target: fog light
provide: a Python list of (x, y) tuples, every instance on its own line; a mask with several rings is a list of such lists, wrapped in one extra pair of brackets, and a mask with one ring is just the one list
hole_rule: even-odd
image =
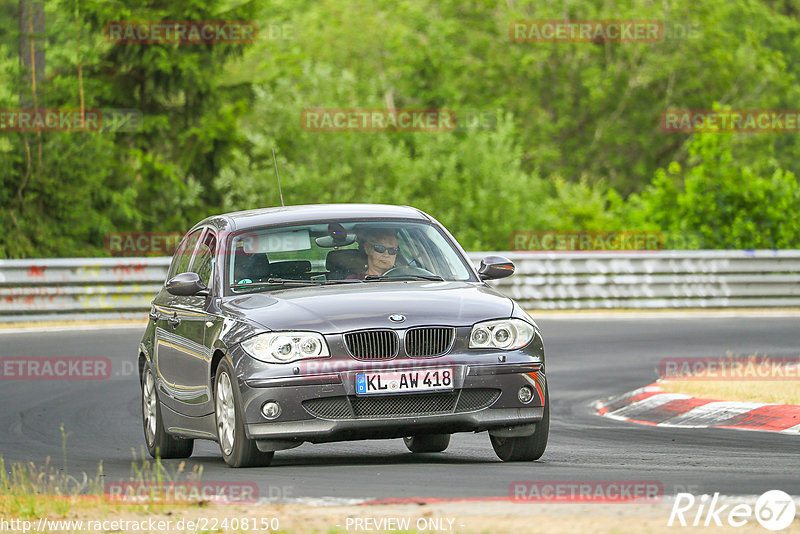
[(264, 417), (271, 420), (277, 418), (281, 413), (281, 407), (277, 401), (267, 401), (262, 407), (262, 413)]
[(527, 386), (524, 386), (519, 389), (518, 393), (518, 397), (519, 401), (525, 404), (529, 403), (533, 397), (533, 392), (531, 388)]

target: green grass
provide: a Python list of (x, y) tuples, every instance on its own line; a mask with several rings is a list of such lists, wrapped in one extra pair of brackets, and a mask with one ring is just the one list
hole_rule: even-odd
[[(127, 482), (146, 484), (148, 488), (149, 498), (133, 502), (106, 495), (102, 460), (98, 465), (97, 474), (91, 477), (86, 473), (70, 474), (67, 461), (66, 444), (69, 435), (62, 426), (62, 467), (55, 467), (49, 456), (43, 465), (37, 465), (33, 462), (18, 462), (7, 464), (0, 455), (0, 516), (28, 519), (46, 516), (63, 516), (71, 511), (84, 508), (104, 512), (123, 508), (130, 511), (156, 512), (173, 509), (177, 503), (162, 501), (159, 496), (164, 495), (163, 486), (169, 484), (200, 481), (203, 469), (197, 466), (187, 472), (185, 461), (169, 470), (158, 457), (154, 460), (147, 457), (143, 451), (138, 455), (132, 450), (131, 474)], [(205, 501), (187, 501), (180, 501), (179, 506), (205, 506)]]
[(660, 381), (659, 385), (666, 391), (688, 395), (694, 397), (728, 401), (756, 402), (791, 405), (800, 405), (800, 381), (763, 381), (721, 380), (707, 381), (690, 379), (688, 380), (676, 380)]

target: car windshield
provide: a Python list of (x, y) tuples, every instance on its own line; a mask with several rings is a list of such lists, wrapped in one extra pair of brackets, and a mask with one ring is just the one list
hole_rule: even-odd
[(433, 225), (422, 222), (400, 221), (337, 221), (264, 228), (248, 231), (234, 236), (230, 243), (229, 283), (231, 292), (237, 293), (321, 284), (352, 283), (368, 283), (403, 280), (469, 280), (473, 277), (467, 265), (448, 238)]

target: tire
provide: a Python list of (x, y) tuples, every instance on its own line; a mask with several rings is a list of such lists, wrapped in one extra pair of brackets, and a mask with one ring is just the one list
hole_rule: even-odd
[(274, 452), (263, 452), (258, 449), (255, 441), (248, 438), (246, 434), (240, 400), (237, 388), (233, 386), (235, 376), (229, 363), (223, 359), (217, 369), (214, 386), (215, 424), (221, 452), (226, 463), (232, 468), (269, 466), (274, 456)]
[(443, 452), (449, 445), (451, 434), (427, 434), (408, 437), (403, 438), (406, 447), (413, 453), (422, 453)]
[(537, 423), (534, 434), (528, 436), (509, 438), (503, 438), (495, 437), (490, 435), (490, 439), (495, 452), (500, 459), (507, 462), (512, 461), (531, 461), (538, 460), (544, 453), (547, 445), (549, 434), (549, 391), (545, 390), (545, 396), (544, 411), (542, 420)]
[(145, 441), (150, 456), (154, 458), (170, 459), (189, 458), (193, 452), (194, 440), (175, 437), (167, 433), (164, 427), (161, 409), (161, 404), (159, 400), (154, 375), (148, 361), (143, 369), (141, 387), (142, 385), (142, 416)]

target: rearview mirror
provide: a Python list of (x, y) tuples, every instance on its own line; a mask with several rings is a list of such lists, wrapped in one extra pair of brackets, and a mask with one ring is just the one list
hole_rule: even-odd
[(507, 258), (500, 256), (488, 256), (482, 259), (478, 272), (482, 280), (489, 280), (507, 277), (513, 274), (515, 270), (513, 263)]
[(185, 272), (172, 277), (166, 284), (166, 289), (170, 294), (178, 296), (205, 296), (209, 295), (209, 290), (202, 281), (199, 275), (193, 272)]

